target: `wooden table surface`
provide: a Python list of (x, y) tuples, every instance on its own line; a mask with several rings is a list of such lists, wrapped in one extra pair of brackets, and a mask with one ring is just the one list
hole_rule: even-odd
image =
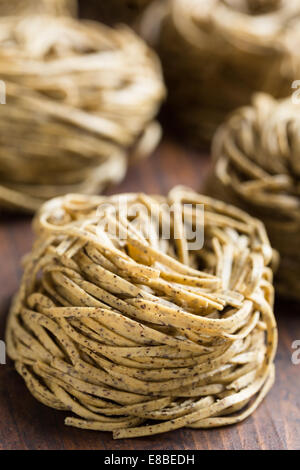
[[(16, 373), (10, 360), (4, 365), (0, 365), (0, 449), (70, 449), (139, 450), (226, 449), (300, 449), (300, 366), (293, 365), (291, 360), (293, 340), (300, 340), (300, 304), (276, 300), (276, 313), (279, 325), (279, 347), (276, 361), (277, 371), (276, 384), (257, 411), (243, 423), (230, 427), (213, 430), (180, 430), (161, 435), (133, 440), (113, 441), (110, 433), (105, 433), (80, 430), (64, 426), (64, 413), (50, 409), (36, 401), (27, 390), (22, 380)], [(128, 191), (160, 192), (166, 194), (173, 185), (184, 184), (199, 190), (211, 164), (207, 155), (184, 149), (167, 139), (160, 146), (153, 156), (148, 160), (131, 167), (125, 181), (116, 188), (110, 189), (110, 193)], [(22, 272), (20, 265), (21, 258), (30, 248), (33, 239), (30, 225), (31, 219), (26, 216), (9, 216), (0, 214), (0, 339), (4, 339), (5, 321), (12, 294), (16, 291)]]

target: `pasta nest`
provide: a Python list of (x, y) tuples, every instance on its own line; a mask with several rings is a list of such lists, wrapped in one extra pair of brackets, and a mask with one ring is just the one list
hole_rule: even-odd
[[(133, 25), (147, 6), (155, 0), (111, 0), (103, 2), (99, 2), (98, 0), (80, 0), (80, 12), (83, 16), (88, 18), (99, 19), (105, 23), (114, 24), (121, 22)], [(163, 2), (166, 0), (158, 0)]]
[(204, 140), (210, 140), (217, 127), (223, 120), (226, 114), (237, 107), (250, 103), (252, 93), (256, 91), (267, 92), (276, 97), (284, 97), (290, 95), (291, 83), (299, 68), (299, 49), (296, 45), (299, 41), (299, 27), (294, 24), (300, 16), (300, 5), (298, 0), (172, 0), (163, 7), (158, 2), (147, 10), (141, 25), (141, 33), (157, 48), (162, 61), (168, 92), (168, 102), (170, 111), (177, 116), (172, 124), (180, 134), (193, 144), (197, 145)]
[(9, 16), (26, 15), (39, 14), (70, 15), (76, 16), (77, 4), (77, 0), (8, 0), (0, 0), (0, 16)]
[[(273, 315), (272, 250), (262, 223), (237, 208), (198, 194), (187, 188), (176, 187), (166, 197), (137, 194), (126, 194), (110, 197), (70, 195), (47, 202), (37, 214), (34, 224), (36, 239), (32, 252), (25, 258), (23, 279), (10, 311), (6, 337), (8, 353), (35, 398), (50, 407), (71, 412), (76, 416), (66, 418), (65, 424), (80, 428), (114, 432), (114, 438), (136, 437), (160, 433), (183, 427), (208, 428), (240, 422), (253, 412), (268, 392), (274, 380), (274, 358), (277, 342), (276, 322)], [(203, 227), (204, 220), (204, 247), (193, 250), (186, 234), (189, 226)], [(168, 219), (171, 228), (169, 239), (161, 235)], [(204, 208), (203, 218), (198, 218), (200, 207)]]
[(210, 193), (227, 201), (238, 205), (263, 220), (273, 245), (280, 253), (282, 258), (278, 275), (278, 288), (281, 293), (299, 298), (300, 258), (299, 254), (300, 230), (300, 162), (299, 156), (300, 140), (300, 120), (298, 106), (292, 103), (291, 99), (277, 101), (268, 95), (264, 94), (257, 94), (253, 99), (252, 106), (243, 107), (234, 112), (217, 132), (213, 142), (213, 153), (215, 162), (212, 177), (208, 185)]
[(124, 176), (129, 152), (133, 158), (147, 155), (156, 145), (160, 137), (160, 128), (154, 119), (164, 95), (164, 87), (158, 60), (145, 43), (126, 27), (112, 29), (98, 23), (80, 22), (69, 17), (39, 16), (25, 16), (20, 18), (12, 17), (0, 18), (0, 74), (6, 89), (6, 106), (0, 106), (0, 205), (11, 208), (34, 211), (47, 199), (70, 192), (93, 193), (100, 191), (110, 182), (117, 182)]

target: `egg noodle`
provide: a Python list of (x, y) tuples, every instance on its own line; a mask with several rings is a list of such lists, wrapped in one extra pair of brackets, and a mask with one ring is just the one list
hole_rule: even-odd
[(81, 22), (72, 18), (46, 15), (29, 15), (18, 17), (0, 17), (0, 76), (6, 87), (6, 104), (0, 108), (0, 207), (23, 211), (36, 211), (45, 200), (71, 192), (93, 194), (101, 191), (110, 183), (123, 179), (129, 159), (146, 157), (154, 149), (160, 138), (161, 133), (160, 126), (154, 119), (164, 95), (164, 87), (159, 64), (155, 55), (140, 38), (125, 26), (114, 29), (95, 22)]
[[(116, 439), (156, 434), (183, 427), (208, 428), (240, 422), (255, 410), (273, 384), (277, 333), (273, 310), (272, 262), (273, 254), (263, 224), (235, 207), (198, 194), (187, 188), (175, 187), (167, 197), (139, 194), (126, 194), (109, 197), (70, 195), (49, 201), (39, 211), (34, 220), (36, 239), (32, 251), (24, 260), (24, 275), (9, 316), (6, 338), (8, 353), (35, 398), (49, 407), (70, 412), (64, 423), (79, 428), (113, 432)], [(196, 204), (204, 204), (205, 241), (203, 249), (189, 252), (184, 225), (194, 225)], [(181, 237), (164, 240), (160, 235), (166, 208), (171, 205), (175, 207), (171, 233), (182, 233)], [(120, 241), (101, 225), (102, 208), (108, 204), (116, 209), (106, 213), (111, 226), (116, 226), (123, 235)], [(148, 210), (130, 216), (120, 209), (125, 201), (129, 207), (137, 203)], [(191, 205), (183, 225), (183, 208), (186, 203)]]
[(157, 50), (161, 58), (168, 90), (169, 121), (180, 135), (193, 144), (197, 145), (212, 138), (215, 130), (221, 124), (227, 113), (240, 106), (250, 104), (252, 92), (261, 91), (266, 92), (276, 97), (285, 97), (290, 95), (292, 81), (299, 76), (299, 25), (296, 21), (300, 16), (300, 4), (298, 0), (171, 0), (164, 2), (157, 0), (144, 13), (140, 29), (142, 34)]
[(44, 14), (63, 16), (67, 16), (69, 15), (76, 16), (77, 12), (77, 0), (0, 0), (0, 16), (17, 16), (21, 15)]
[(241, 108), (234, 112), (220, 128), (215, 135), (213, 143), (214, 169), (207, 185), (209, 193), (230, 203), (240, 206), (252, 215), (260, 218), (265, 224), (273, 246), (278, 250), (281, 256), (281, 263), (277, 275), (277, 282), (278, 292), (290, 297), (300, 298), (300, 259), (298, 247), (300, 240), (300, 164), (299, 159), (300, 137), (300, 127), (299, 108), (289, 99), (277, 101), (267, 94), (258, 94), (254, 96), (252, 106)]

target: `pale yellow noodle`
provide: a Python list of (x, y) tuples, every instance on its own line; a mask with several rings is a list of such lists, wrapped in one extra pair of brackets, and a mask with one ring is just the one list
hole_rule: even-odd
[(239, 106), (250, 103), (252, 93), (256, 91), (267, 92), (276, 97), (284, 97), (290, 95), (292, 82), (299, 76), (299, 25), (296, 21), (300, 16), (300, 5), (298, 0), (170, 0), (162, 3), (158, 0), (147, 9), (140, 25), (141, 34), (156, 48), (161, 58), (168, 90), (169, 120), (179, 133), (195, 145), (211, 139), (216, 128), (223, 120), (227, 113)]
[(0, 107), (0, 207), (34, 212), (47, 199), (71, 192), (91, 194), (101, 192), (106, 186), (123, 178), (128, 164), (128, 156), (132, 160), (149, 155), (160, 139), (160, 126), (154, 119), (164, 95), (164, 87), (159, 64), (155, 55), (140, 38), (124, 26), (113, 29), (102, 24), (83, 22), (67, 17), (32, 15), (0, 17), (0, 75), (6, 88), (0, 90), (6, 97), (6, 105)]
[(207, 189), (211, 195), (240, 206), (253, 215), (260, 218), (265, 224), (273, 246), (278, 250), (281, 256), (281, 262), (277, 274), (278, 291), (289, 297), (300, 298), (300, 258), (299, 253), (300, 231), (300, 165), (299, 160), (300, 138), (300, 122), (298, 106), (292, 102), (291, 98), (285, 100), (277, 101), (267, 94), (255, 94), (251, 106), (241, 108), (234, 112), (220, 128), (215, 135), (213, 143), (214, 168), (207, 184)]
[[(187, 188), (176, 187), (165, 197), (130, 194), (108, 197), (72, 195), (54, 199), (45, 204), (36, 215), (34, 225), (36, 240), (30, 255), (26, 257), (23, 278), (11, 308), (6, 331), (7, 350), (32, 394), (45, 405), (73, 413), (64, 423), (79, 428), (114, 432), (114, 438), (136, 437), (160, 433), (186, 426), (200, 428), (219, 426), (238, 422), (252, 413), (267, 393), (274, 380), (274, 359), (277, 343), (276, 324), (273, 313), (272, 259), (273, 253), (263, 226), (260, 222), (235, 207), (198, 194)], [(200, 223), (196, 216), (199, 203), (205, 207), (205, 232), (203, 248), (192, 249), (187, 238), (187, 223)], [(162, 213), (166, 217), (166, 207), (171, 209), (171, 236), (162, 243)], [(118, 227), (124, 237), (116, 237), (112, 230)], [(151, 236), (147, 237), (146, 222), (151, 224)], [(189, 211), (184, 218), (184, 204), (189, 203)], [(180, 242), (173, 237), (177, 232), (182, 237)], [(151, 208), (158, 217), (149, 218)], [(124, 211), (124, 202), (128, 204), (128, 212)]]

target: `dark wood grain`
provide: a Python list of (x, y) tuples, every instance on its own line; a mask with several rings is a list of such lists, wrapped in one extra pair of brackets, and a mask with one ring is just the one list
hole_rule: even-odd
[[(156, 449), (164, 450), (197, 449), (300, 449), (300, 366), (293, 365), (291, 360), (293, 340), (300, 339), (300, 311), (299, 304), (281, 301), (276, 303), (276, 313), (279, 325), (280, 340), (276, 362), (277, 370), (276, 384), (264, 402), (254, 414), (244, 422), (238, 425), (221, 429), (204, 431), (200, 430), (181, 430), (149, 438), (121, 441), (113, 441), (109, 433), (85, 431), (65, 427), (63, 423), (64, 413), (52, 410), (37, 402), (27, 390), (22, 380), (14, 370), (10, 361), (5, 365), (0, 366), (0, 449), (103, 449), (107, 450)], [(209, 169), (210, 164), (208, 156), (183, 149), (176, 144), (166, 139), (161, 145), (157, 152), (148, 160), (131, 167), (125, 181), (116, 188), (111, 188), (108, 192), (139, 191), (166, 194), (174, 184), (184, 184), (199, 190)], [(4, 338), (5, 320), (12, 294), (16, 291), (21, 274), (20, 259), (30, 248), (32, 241), (31, 223), (30, 217), (2, 216), (0, 224), (0, 339)]]

